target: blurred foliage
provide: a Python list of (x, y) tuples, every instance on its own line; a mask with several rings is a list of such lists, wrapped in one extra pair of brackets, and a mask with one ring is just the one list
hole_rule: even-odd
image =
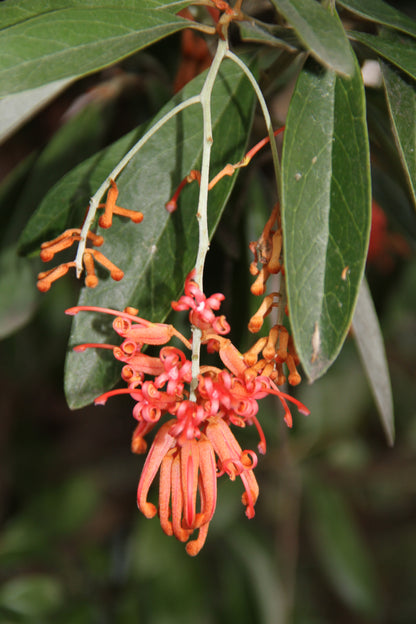
[[(367, 275), (385, 340), (396, 411), (396, 446), (387, 448), (363, 370), (350, 335), (340, 356), (323, 380), (297, 388), (297, 397), (311, 409), (310, 417), (296, 416), (293, 432), (282, 426), (280, 407), (270, 398), (262, 405), (262, 420), (269, 446), (256, 471), (262, 489), (254, 520), (244, 518), (238, 485), (219, 482), (219, 500), (207, 544), (196, 559), (188, 558), (181, 544), (163, 534), (156, 519), (148, 521), (136, 511), (135, 490), (143, 459), (129, 454), (132, 403), (128, 398), (97, 408), (69, 411), (62, 394), (62, 374), (71, 321), (62, 312), (76, 300), (78, 286), (69, 280), (58, 283), (44, 299), (33, 289), (35, 266), (11, 253), (30, 213), (57, 180), (96, 150), (106, 146), (157, 113), (171, 96), (172, 79), (178, 68), (180, 37), (176, 35), (128, 59), (115, 69), (104, 70), (72, 85), (5, 142), (0, 157), (0, 208), (3, 219), (0, 288), (8, 306), (2, 305), (1, 326), (9, 336), (2, 341), (0, 360), (0, 506), (0, 622), (6, 624), (102, 624), (141, 622), (151, 624), (225, 624), (231, 622), (258, 624), (413, 624), (416, 620), (416, 495), (416, 260), (411, 256), (414, 221), (406, 179), (398, 172), (393, 133), (383, 127), (383, 107), (377, 99), (380, 90), (369, 89), (367, 101), (380, 115), (371, 117), (378, 133), (373, 131), (373, 194), (388, 215), (381, 253), (368, 260)], [(238, 179), (229, 206), (213, 240), (206, 274), (207, 292), (223, 290), (239, 343), (253, 302), (248, 295), (246, 242), (255, 239), (272, 200), (269, 157), (260, 155), (257, 166)], [(287, 92), (278, 89), (273, 105), (282, 114)], [(256, 432), (244, 431), (243, 445), (256, 445)], [(71, 119), (80, 115), (79, 135), (71, 136)], [(72, 153), (63, 148), (70, 135), (78, 148)], [(265, 131), (254, 120), (253, 143)], [(357, 3), (350, 0), (340, 3), (355, 10)]]
[[(410, 624), (416, 617), (414, 563), (416, 555), (416, 506), (415, 349), (416, 262), (398, 267), (395, 280), (390, 283), (382, 317), (397, 413), (397, 446), (388, 450), (354, 345), (349, 338), (338, 361), (320, 382), (299, 388), (298, 397), (312, 409), (309, 417), (298, 416), (292, 433), (282, 426), (273, 399), (263, 406), (262, 419), (269, 445), (267, 455), (259, 460), (258, 473), (261, 493), (255, 518), (249, 522), (243, 515), (238, 487), (230, 482), (219, 482), (219, 501), (207, 544), (195, 560), (186, 555), (181, 544), (162, 534), (157, 520), (148, 521), (135, 510), (135, 490), (142, 459), (128, 453), (132, 425), (130, 399), (99, 408), (68, 411), (61, 390), (64, 347), (70, 324), (61, 311), (74, 297), (73, 287), (63, 281), (53, 290), (29, 327), (3, 342), (1, 365), (2, 436), (1, 492), (3, 524), (0, 536), (0, 622), (86, 624), (106, 622), (191, 623), (253, 622), (386, 623)], [(255, 433), (247, 430), (245, 442), (255, 444)]]

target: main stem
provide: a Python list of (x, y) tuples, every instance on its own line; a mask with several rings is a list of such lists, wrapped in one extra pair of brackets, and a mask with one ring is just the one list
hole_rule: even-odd
[[(197, 257), (195, 267), (195, 282), (203, 292), (203, 273), (206, 255), (209, 248), (208, 219), (207, 215), (209, 175), (212, 143), (213, 145), (211, 114), (211, 100), (212, 90), (221, 64), (228, 51), (228, 42), (226, 38), (219, 40), (216, 52), (200, 94), (200, 100), (203, 117), (203, 147), (201, 169), (201, 175), (197, 215), (199, 231), (199, 241)], [(198, 378), (200, 367), (201, 330), (196, 327), (192, 327), (192, 380), (190, 390), (190, 399), (195, 400), (195, 390), (198, 384)]]

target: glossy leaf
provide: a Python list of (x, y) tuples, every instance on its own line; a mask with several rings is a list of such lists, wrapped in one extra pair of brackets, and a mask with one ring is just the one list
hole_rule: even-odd
[(340, 351), (349, 328), (364, 269), (371, 217), (369, 159), (363, 88), (359, 69), (351, 80), (346, 80), (329, 71), (316, 71), (310, 66), (301, 72), (292, 99), (286, 124), (282, 162), (282, 221), (284, 242), (284, 255), (290, 320), (296, 347), (304, 369), (310, 380), (315, 380), (328, 369)]
[(376, 618), (380, 609), (378, 584), (374, 565), (366, 548), (366, 544), (359, 534), (352, 514), (341, 494), (334, 489), (315, 479), (310, 479), (305, 489), (307, 493), (309, 526), (319, 561), (329, 582), (346, 604), (356, 612)]
[[(116, 219), (111, 229), (103, 233), (106, 240), (101, 250), (126, 272), (122, 282), (115, 283), (104, 274), (97, 288), (93, 290), (83, 289), (79, 303), (114, 307), (121, 310), (127, 305), (138, 307), (142, 316), (155, 321), (162, 321), (171, 309), (170, 302), (181, 294), (185, 277), (194, 265), (197, 248), (197, 224), (195, 213), (199, 186), (195, 183), (184, 190), (178, 211), (170, 216), (164, 206), (181, 180), (191, 169), (199, 167), (202, 147), (202, 124), (200, 108), (193, 106), (169, 122), (143, 148), (129, 164), (117, 180), (120, 192), (119, 205), (141, 210), (146, 217), (139, 226)], [(211, 171), (213, 176), (228, 162), (238, 162), (243, 154), (250, 126), (253, 103), (253, 94), (240, 70), (228, 61), (224, 65), (213, 91), (212, 106), (214, 145)], [(119, 378), (120, 366), (114, 363), (111, 356), (90, 350), (84, 353), (68, 353), (65, 386), (70, 407), (79, 407), (90, 402)], [(123, 138), (123, 151), (118, 143), (96, 159), (88, 162), (65, 178), (47, 198), (43, 208), (61, 193), (68, 207), (76, 193), (88, 183), (89, 189), (96, 188), (108, 174), (126, 150), (126, 142)], [(71, 346), (85, 342), (101, 342), (114, 339), (110, 321), (107, 317), (83, 313), (75, 317), (70, 340)], [(235, 176), (225, 178), (209, 193), (209, 227), (212, 235), (235, 181)], [(198, 93), (202, 85), (203, 76), (196, 79), (186, 87), (180, 98)], [(160, 114), (164, 113), (178, 102), (176, 97)], [(88, 195), (83, 191), (84, 203)]]
[(319, 62), (336, 71), (350, 77), (354, 72), (354, 57), (343, 27), (337, 16), (324, 8), (314, 0), (272, 0), (276, 9), (287, 21), (291, 25), (303, 44)]
[(68, 86), (72, 83), (72, 78), (61, 79), (34, 89), (29, 90), (5, 97), (0, 100), (0, 142), (4, 141), (42, 108), (53, 99)]
[(337, 4), (347, 9), (353, 13), (368, 20), (396, 29), (411, 35), (416, 36), (416, 22), (387, 3), (382, 0), (367, 0), (364, 2), (361, 0), (336, 0)]
[(387, 101), (390, 113), (394, 135), (405, 173), (414, 202), (416, 207), (416, 89), (415, 85), (406, 80), (388, 66), (383, 63), (382, 68)]
[(352, 325), (357, 346), (379, 413), (388, 443), (392, 446), (394, 442), (394, 424), (393, 403), (390, 379), (383, 340), (377, 316), (368, 286), (364, 278), (361, 286), (354, 314)]
[(416, 41), (413, 39), (404, 35), (396, 35), (383, 33), (376, 36), (372, 34), (350, 31), (349, 36), (354, 40), (360, 42), (368, 47), (377, 54), (402, 70), (416, 80)]
[[(189, 25), (189, 21), (176, 16), (170, 11), (161, 10), (152, 0), (122, 0), (117, 2), (92, 0), (64, 2), (34, 2), (27, 11), (24, 0), (6, 8), (0, 34), (0, 96), (14, 93), (70, 76), (82, 76), (112, 64), (141, 49)], [(2, 18), (4, 9), (0, 7)]]

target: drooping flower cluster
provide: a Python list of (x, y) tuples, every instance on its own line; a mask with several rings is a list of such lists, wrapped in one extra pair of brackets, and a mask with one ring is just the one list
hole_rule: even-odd
[[(87, 344), (75, 348), (78, 352), (90, 347), (111, 348), (115, 358), (124, 363), (120, 376), (128, 386), (107, 392), (95, 401), (101, 405), (111, 396), (128, 393), (134, 400), (133, 416), (138, 422), (132, 438), (132, 451), (143, 454), (147, 448), (145, 437), (155, 426), (161, 424), (148, 453), (139, 482), (137, 497), (138, 507), (148, 519), (158, 514), (163, 531), (186, 543), (187, 554), (196, 555), (203, 546), (216, 505), (218, 477), (226, 473), (232, 481), (239, 475), (244, 487), (242, 498), (247, 517), (252, 518), (259, 490), (253, 470), (258, 462), (255, 451), (242, 449), (231, 430), (231, 426), (255, 425), (260, 435), (259, 452), (265, 454), (266, 444), (263, 432), (257, 418), (258, 400), (270, 394), (278, 396), (284, 408), (285, 420), (291, 426), (291, 416), (287, 401), (294, 402), (303, 414), (309, 411), (298, 401), (279, 390), (277, 368), (283, 345), (281, 340), (277, 350), (266, 337), (262, 352), (269, 344), (267, 365), (256, 366), (258, 353), (252, 350), (243, 355), (225, 336), (230, 329), (225, 317), (216, 315), (224, 296), (217, 293), (207, 298), (197, 285), (191, 272), (185, 283), (185, 294), (171, 306), (176, 310), (189, 310), (189, 323), (199, 328), (208, 351), (217, 351), (225, 368), (201, 366), (195, 391), (191, 396), (192, 364), (182, 350), (166, 344), (175, 336), (187, 349), (191, 349), (191, 342), (171, 325), (151, 322), (137, 316), (137, 311), (128, 307), (123, 313), (111, 309), (81, 306), (67, 310), (67, 314), (76, 314), (81, 311), (97, 311), (114, 315), (113, 328), (123, 340), (120, 346)], [(149, 488), (160, 471), (158, 507), (148, 500)], [(158, 357), (148, 355), (142, 351), (145, 345), (161, 345)], [(195, 539), (190, 539), (196, 530), (198, 534)]]

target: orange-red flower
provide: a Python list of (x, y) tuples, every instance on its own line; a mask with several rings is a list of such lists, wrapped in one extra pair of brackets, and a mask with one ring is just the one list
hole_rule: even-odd
[[(75, 348), (80, 351), (90, 347), (101, 347), (113, 350), (114, 357), (123, 363), (122, 376), (128, 387), (111, 390), (96, 399), (96, 403), (103, 404), (111, 396), (128, 393), (134, 400), (133, 416), (138, 422), (132, 438), (132, 451), (138, 453), (146, 452), (147, 444), (144, 438), (153, 428), (161, 423), (147, 456), (139, 482), (137, 496), (138, 507), (147, 518), (153, 518), (158, 512), (161, 525), (165, 533), (185, 542), (188, 554), (196, 555), (204, 544), (215, 509), (217, 496), (217, 477), (226, 474), (233, 481), (239, 475), (244, 488), (242, 499), (248, 518), (253, 518), (259, 489), (253, 470), (257, 464), (257, 454), (251, 450), (242, 450), (231, 429), (232, 426), (243, 427), (254, 424), (260, 436), (258, 451), (265, 454), (266, 441), (257, 417), (259, 400), (270, 394), (277, 395), (284, 409), (284, 418), (289, 427), (292, 423), (288, 402), (293, 402), (303, 414), (309, 412), (299, 401), (280, 391), (268, 372), (281, 365), (279, 353), (283, 348), (281, 343), (276, 351), (276, 339), (270, 347), (271, 337), (267, 338), (251, 356), (255, 362), (259, 351), (269, 346), (270, 360), (264, 364), (251, 366), (230, 340), (221, 335), (230, 331), (224, 317), (216, 316), (214, 312), (219, 309), (223, 295), (217, 294), (207, 298), (200, 290), (190, 274), (185, 285), (185, 295), (171, 305), (176, 309), (189, 310), (190, 322), (202, 329), (202, 342), (211, 350), (218, 351), (224, 366), (223, 370), (210, 366), (201, 366), (197, 387), (190, 401), (191, 363), (180, 349), (166, 345), (174, 335), (189, 349), (191, 343), (171, 325), (150, 322), (128, 311), (120, 312), (111, 309), (82, 306), (67, 310), (67, 314), (76, 314), (81, 311), (100, 311), (116, 316), (112, 327), (123, 340), (120, 346), (87, 344)], [(159, 472), (159, 491), (158, 506), (148, 500), (150, 488)], [(141, 350), (146, 344), (162, 346), (158, 357), (145, 355)]]

